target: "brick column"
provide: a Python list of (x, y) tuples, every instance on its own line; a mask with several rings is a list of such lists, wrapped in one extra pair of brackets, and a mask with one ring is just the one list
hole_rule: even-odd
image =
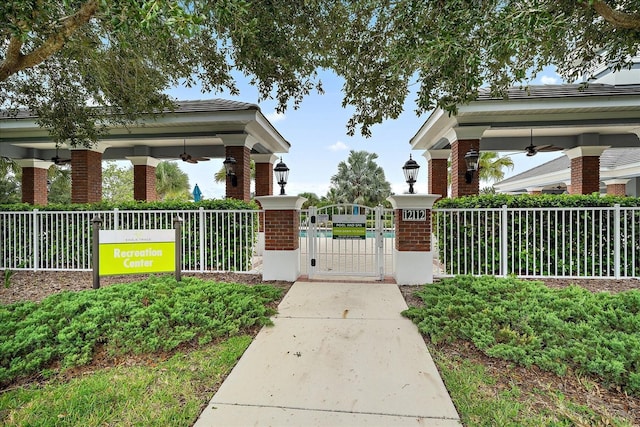
[(261, 196), (256, 198), (265, 211), (265, 247), (263, 255), (263, 280), (278, 280), (293, 281), (297, 280), (300, 274), (299, 224), (299, 210), (306, 199), (298, 196)]
[(606, 186), (607, 191), (606, 195), (623, 196), (627, 196), (626, 185), (630, 179), (612, 179), (610, 180), (605, 180), (604, 182)]
[(600, 189), (600, 154), (609, 147), (599, 146), (581, 146), (566, 151), (565, 153), (571, 161), (571, 185), (570, 194), (585, 194), (599, 193)]
[(131, 156), (126, 158), (132, 162), (134, 170), (134, 200), (139, 201), (157, 201), (156, 180), (156, 168), (160, 161), (160, 160), (147, 156)]
[[(277, 156), (270, 154), (255, 154), (251, 156), (255, 163), (255, 197), (273, 195), (273, 182), (274, 180), (273, 165), (277, 158)], [(264, 222), (264, 213), (260, 211), (259, 218), (259, 226), (258, 239), (256, 247), (256, 255), (261, 256), (262, 257), (265, 245)]]
[(472, 148), (480, 153), (480, 141), (477, 139), (459, 139), (451, 143), (451, 180), (452, 192), (451, 197), (454, 198), (469, 195), (479, 195), (479, 184), (478, 171), (474, 172), (474, 176), (471, 183), (467, 183), (465, 179), (466, 165), (464, 158), (467, 152)]
[(48, 170), (53, 163), (48, 161), (44, 161), (37, 159), (23, 159), (16, 162), (22, 167), (22, 179), (21, 183), (22, 193), (22, 202), (34, 205), (46, 205), (48, 202)]
[(429, 150), (424, 153), (424, 157), (427, 159), (428, 165), (428, 194), (440, 195), (442, 199), (448, 197), (448, 160), (451, 154), (451, 150)]
[[(413, 285), (433, 283), (433, 255), (431, 245), (431, 212), (434, 202), (440, 197), (436, 195), (415, 195), (395, 195), (388, 198), (395, 212), (395, 233), (394, 264), (395, 268), (394, 277), (398, 285)], [(403, 220), (403, 211), (409, 211), (413, 214), (407, 220)]]
[(102, 201), (102, 152), (85, 149), (71, 149), (71, 156), (72, 180), (72, 195), (71, 199), (72, 203), (93, 203)]
[(273, 195), (274, 174), (273, 172), (274, 164), (277, 159), (277, 156), (270, 154), (258, 154), (251, 156), (255, 163), (255, 196), (268, 196)]
[(247, 202), (250, 201), (250, 183), (251, 179), (250, 166), (250, 158), (251, 148), (244, 146), (225, 146), (225, 154), (227, 157), (231, 156), (236, 160), (236, 164), (235, 168), (236, 172), (237, 185), (233, 186), (231, 177), (227, 177), (226, 184), (226, 197), (242, 200)]

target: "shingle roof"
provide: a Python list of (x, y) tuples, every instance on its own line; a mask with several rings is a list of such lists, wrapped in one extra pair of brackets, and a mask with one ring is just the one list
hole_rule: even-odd
[(585, 86), (578, 84), (565, 84), (561, 85), (534, 85), (526, 87), (511, 87), (506, 92), (504, 98), (500, 97), (492, 96), (490, 89), (486, 88), (480, 89), (477, 101), (491, 101), (507, 99), (532, 99), (555, 98), (589, 97), (598, 96), (611, 96), (640, 95), (640, 84), (617, 85), (597, 84), (590, 84)]
[[(637, 163), (640, 163), (640, 148), (612, 148), (604, 151), (600, 157), (600, 165), (601, 169), (609, 169)], [(571, 166), (570, 159), (565, 155), (508, 178), (496, 184), (504, 184), (511, 183), (526, 179), (553, 173), (570, 168)]]
[[(241, 111), (248, 110), (260, 110), (259, 106), (255, 104), (231, 100), (217, 98), (207, 100), (176, 101), (176, 109), (172, 112), (175, 114), (185, 113), (204, 112)], [(13, 115), (6, 110), (0, 110), (0, 119), (7, 118), (23, 119), (37, 117), (30, 110), (24, 109), (20, 109), (16, 115)]]

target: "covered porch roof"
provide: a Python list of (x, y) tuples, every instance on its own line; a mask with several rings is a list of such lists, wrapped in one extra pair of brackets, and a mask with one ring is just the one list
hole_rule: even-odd
[[(127, 127), (111, 127), (105, 136), (101, 137), (99, 143), (104, 160), (123, 160), (128, 157), (147, 156), (162, 159), (180, 159), (180, 154), (186, 151), (193, 156), (225, 158), (225, 146), (249, 146), (252, 154), (263, 154), (286, 153), (290, 149), (290, 145), (261, 112), (256, 104), (220, 99), (193, 101), (178, 101), (176, 109), (156, 118), (143, 119)], [(38, 126), (33, 115), (25, 110), (10, 118), (5, 112), (0, 112), (0, 156), (16, 159), (39, 159), (47, 161), (56, 155), (54, 142), (50, 139), (47, 130)], [(66, 147), (60, 147), (60, 157), (67, 156)]]
[(435, 110), (410, 141), (413, 150), (435, 150), (448, 149), (453, 141), (465, 139), (480, 139), (481, 151), (523, 151), (532, 141), (535, 146), (548, 144), (567, 149), (580, 146), (640, 147), (640, 84), (630, 84), (614, 85), (598, 83), (592, 83), (587, 86), (577, 85), (545, 85), (510, 89), (504, 99), (492, 96), (489, 90), (482, 90), (477, 100), (467, 105), (461, 105), (455, 115), (440, 109)]

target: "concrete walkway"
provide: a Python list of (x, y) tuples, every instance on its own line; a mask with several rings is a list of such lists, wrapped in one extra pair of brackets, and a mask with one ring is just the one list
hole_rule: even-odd
[(275, 326), (262, 329), (196, 422), (195, 427), (217, 426), (460, 426), (459, 418), (422, 338), (413, 323), (399, 314), (407, 307), (397, 285), (373, 283), (318, 283), (296, 282), (279, 305), (279, 313), (274, 319)]

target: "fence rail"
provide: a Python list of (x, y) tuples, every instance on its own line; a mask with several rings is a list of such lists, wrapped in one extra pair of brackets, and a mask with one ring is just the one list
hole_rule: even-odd
[(640, 207), (614, 207), (582, 208), (509, 208), (505, 207), (494, 209), (434, 209), (434, 230), (439, 269), (436, 274), (442, 276), (462, 274), (481, 275), (516, 275), (520, 277), (605, 278), (640, 278)]
[(91, 220), (99, 215), (103, 222), (102, 229), (110, 230), (127, 229), (173, 229), (173, 220), (177, 215), (183, 219), (182, 232), (183, 263), (182, 272), (251, 271), (258, 230), (259, 211), (239, 210), (207, 210), (201, 208), (197, 210), (130, 211), (115, 209), (111, 211), (89, 211), (55, 212), (50, 211), (0, 212), (0, 269), (23, 270), (69, 270), (84, 271), (92, 269), (92, 233)]

